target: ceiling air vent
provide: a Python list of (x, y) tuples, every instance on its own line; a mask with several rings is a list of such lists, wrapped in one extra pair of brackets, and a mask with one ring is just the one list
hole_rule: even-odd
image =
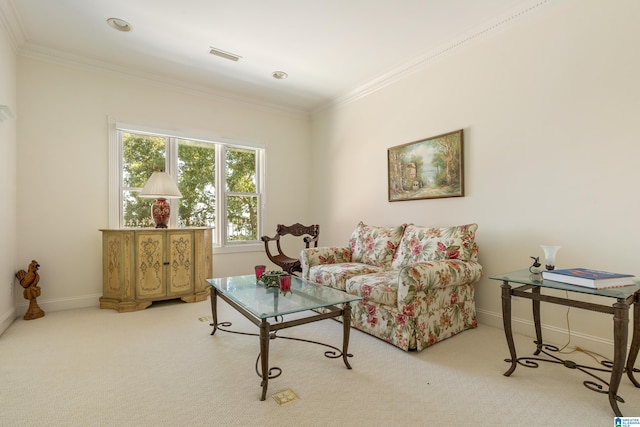
[(241, 56), (230, 53), (213, 47), (210, 47), (210, 49), (209, 53), (216, 56), (237, 62), (238, 60), (242, 58)]

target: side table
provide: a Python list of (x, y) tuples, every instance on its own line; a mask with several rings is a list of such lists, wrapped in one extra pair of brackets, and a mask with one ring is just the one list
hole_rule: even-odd
[[(589, 375), (592, 379), (582, 382), (587, 388), (608, 395), (610, 404), (616, 416), (623, 417), (617, 402), (625, 403), (617, 393), (624, 371), (635, 387), (640, 387), (640, 382), (634, 378), (634, 365), (640, 349), (640, 285), (635, 285), (603, 289), (595, 289), (567, 284), (543, 279), (540, 274), (532, 274), (526, 269), (491, 277), (490, 279), (502, 281), (502, 311), (505, 334), (511, 358), (504, 360), (512, 365), (503, 375), (509, 376), (514, 372), (518, 364), (531, 368), (537, 368), (539, 361), (561, 364), (570, 369), (576, 369)], [(614, 347), (613, 362), (601, 362), (602, 367), (592, 367), (561, 359), (553, 354), (559, 352), (557, 347), (543, 343), (540, 313), (540, 305), (541, 301), (550, 303), (610, 314), (613, 316)], [(514, 296), (532, 300), (533, 316), (536, 334), (536, 349), (533, 356), (542, 354), (548, 358), (536, 357), (517, 357), (512, 333), (511, 316), (511, 298)], [(568, 297), (564, 298), (543, 294), (542, 291), (547, 289), (566, 291), (571, 295), (587, 294), (616, 299), (612, 305), (599, 304), (582, 301)], [(628, 357), (626, 353), (628, 337), (629, 309), (633, 305), (633, 335)], [(592, 371), (611, 372), (609, 382), (595, 375)], [(518, 284), (514, 289), (510, 284)]]

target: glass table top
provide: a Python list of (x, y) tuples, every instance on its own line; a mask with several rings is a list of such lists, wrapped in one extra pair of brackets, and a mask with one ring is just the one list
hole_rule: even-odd
[(531, 274), (528, 269), (524, 269), (508, 273), (493, 276), (489, 279), (504, 281), (526, 285), (533, 285), (545, 288), (567, 291), (612, 298), (625, 299), (632, 295), (640, 289), (640, 284), (610, 288), (598, 289), (574, 285), (548, 280), (543, 280), (541, 274)]
[(262, 319), (305, 311), (339, 304), (361, 300), (361, 297), (314, 283), (292, 275), (291, 286), (291, 291), (282, 294), (278, 287), (268, 287), (256, 282), (255, 275), (207, 279), (210, 284), (219, 292), (244, 308), (257, 318)]

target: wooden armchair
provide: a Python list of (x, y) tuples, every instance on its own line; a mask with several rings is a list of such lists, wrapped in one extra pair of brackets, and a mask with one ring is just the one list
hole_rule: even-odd
[[(287, 226), (281, 224), (277, 225), (275, 237), (263, 236), (261, 238), (265, 245), (265, 251), (270, 261), (279, 266), (285, 271), (291, 274), (302, 271), (299, 259), (290, 257), (286, 255), (282, 252), (280, 241), (281, 236), (290, 235), (298, 237), (305, 236), (303, 240), (307, 249), (313, 243), (316, 248), (318, 245), (319, 225), (305, 226), (299, 223)], [(269, 243), (274, 240), (277, 253), (271, 253)]]

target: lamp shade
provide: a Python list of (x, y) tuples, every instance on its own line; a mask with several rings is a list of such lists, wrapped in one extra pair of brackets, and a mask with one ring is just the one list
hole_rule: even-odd
[(171, 198), (181, 198), (182, 196), (178, 188), (170, 176), (165, 172), (153, 172), (153, 173), (140, 192), (139, 197), (146, 198), (155, 198), (157, 199), (162, 198), (166, 199)]

